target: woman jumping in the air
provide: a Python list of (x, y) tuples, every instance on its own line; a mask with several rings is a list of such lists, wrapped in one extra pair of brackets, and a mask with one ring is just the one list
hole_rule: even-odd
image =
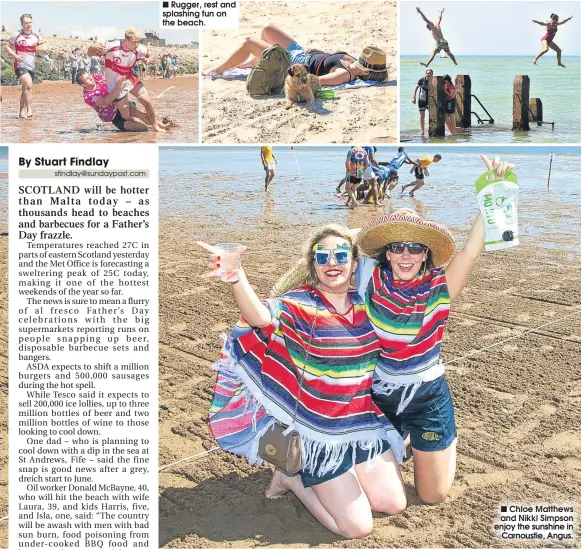
[(537, 60), (548, 51), (549, 47), (557, 53), (558, 66), (565, 67), (565, 66), (561, 61), (561, 55), (562, 51), (558, 45), (553, 41), (558, 29), (558, 26), (563, 24), (570, 20), (574, 16), (571, 16), (560, 22), (558, 15), (552, 13), (549, 20), (546, 22), (541, 22), (533, 19), (533, 22), (546, 27), (546, 34), (541, 38), (542, 50), (534, 59), (532, 63), (537, 64)]

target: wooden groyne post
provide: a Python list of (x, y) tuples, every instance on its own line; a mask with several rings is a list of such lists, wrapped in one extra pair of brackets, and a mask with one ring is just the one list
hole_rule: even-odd
[(528, 75), (518, 75), (514, 77), (513, 90), (513, 122), (512, 129), (517, 130), (526, 131), (530, 129), (529, 124), (529, 100), (530, 80)]
[(467, 128), (471, 127), (471, 80), (469, 75), (457, 75), (455, 80), (456, 100), (455, 125), (460, 128)]
[(529, 122), (536, 122), (540, 126), (542, 125), (543, 117), (543, 108), (541, 99), (537, 98), (531, 98), (529, 102)]
[(428, 104), (429, 112), (429, 137), (445, 137), (445, 112), (444, 89), (444, 82), (442, 76), (433, 76), (429, 85), (429, 100)]

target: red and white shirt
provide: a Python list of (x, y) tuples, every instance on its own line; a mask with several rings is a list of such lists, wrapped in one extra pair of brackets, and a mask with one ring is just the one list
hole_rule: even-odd
[(14, 61), (14, 69), (23, 68), (31, 71), (35, 71), (35, 55), (37, 46), (44, 44), (44, 41), (41, 35), (37, 33), (26, 34), (22, 32), (15, 32), (8, 41), (15, 47), (15, 52), (22, 58), (21, 62)]
[(95, 88), (90, 90), (86, 89), (83, 90), (83, 98), (86, 104), (92, 107), (97, 112), (100, 119), (105, 122), (111, 122), (115, 116), (117, 111), (114, 102), (100, 106), (96, 106), (96, 98), (101, 97), (105, 97), (109, 94), (107, 85), (103, 74), (94, 74)]
[(139, 82), (139, 78), (133, 74), (132, 68), (137, 61), (145, 58), (148, 53), (147, 47), (140, 43), (135, 50), (124, 50), (122, 46), (123, 40), (117, 40), (106, 43), (105, 64), (105, 80), (110, 91), (113, 91), (120, 79), (125, 78), (129, 80), (135, 85)]

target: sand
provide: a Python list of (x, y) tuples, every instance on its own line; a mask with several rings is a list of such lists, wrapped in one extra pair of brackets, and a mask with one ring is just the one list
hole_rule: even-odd
[[(576, 505), (579, 518), (580, 479), (580, 244), (575, 238), (573, 250), (554, 250), (553, 242), (566, 237), (550, 230), (546, 236), (548, 248), (528, 239), (511, 252), (485, 252), (465, 291), (455, 300), (442, 350), (455, 405), (459, 434), (457, 478), (447, 502), (435, 507), (423, 505), (414, 493), (412, 460), (403, 466), (409, 504), (407, 511), (397, 518), (375, 515), (373, 534), (362, 540), (346, 541), (322, 528), (291, 493), (276, 502), (264, 499), (263, 492), (272, 472), (266, 467), (250, 467), (245, 459), (217, 450), (167, 468), (160, 473), (160, 547), (184, 548), (281, 546), (372, 548), (395, 547), (483, 547), (536, 546), (533, 542), (517, 544), (496, 539), (490, 530), (501, 502), (546, 502)], [(231, 229), (197, 221), (194, 217), (160, 220), (160, 466), (216, 448), (205, 420), (212, 395), (215, 374), (208, 366), (219, 357), (219, 335), (233, 324), (238, 314), (228, 285), (198, 278), (206, 268), (206, 255), (194, 246), (193, 235), (228, 242), (232, 239), (249, 245), (244, 260), (249, 279), (260, 295), (265, 295), (278, 276), (292, 264), (308, 229), (304, 223), (285, 223), (274, 215), (250, 219), (246, 227)], [(357, 227), (376, 214), (373, 208), (360, 207), (350, 214), (350, 226)], [(567, 205), (559, 215), (578, 224), (580, 207)], [(467, 230), (452, 228), (460, 248)], [(489, 353), (467, 354), (490, 345)], [(527, 204), (521, 215), (530, 216)]]
[(285, 111), (283, 95), (253, 100), (247, 93), (244, 82), (203, 79), (203, 143), (346, 143), (353, 142), (382, 143), (395, 142), (397, 135), (396, 3), (387, 1), (373, 2), (327, 2), (300, 2), (242, 2), (240, 6), (240, 28), (236, 30), (208, 30), (202, 32), (201, 63), (203, 72), (209, 71), (224, 61), (247, 36), (259, 36), (263, 26), (273, 23), (289, 33), (305, 48), (316, 48), (329, 52), (345, 51), (357, 57), (362, 47), (376, 45), (385, 50), (392, 66), (387, 83), (369, 88), (336, 92), (339, 100), (331, 101), (317, 100), (314, 112), (309, 112), (305, 106), (297, 106)]
[[(143, 81), (160, 118), (167, 117), (178, 123), (177, 127), (163, 133), (147, 132), (121, 132), (111, 123), (102, 122), (95, 111), (83, 102), (81, 87), (64, 81), (47, 81), (33, 86), (32, 95), (33, 119), (27, 120), (17, 118), (20, 95), (20, 86), (2, 86), (2, 110), (1, 114), (2, 140), (6, 143), (56, 142), (93, 143), (119, 143), (123, 142), (142, 143), (170, 142), (191, 143), (198, 143), (198, 76), (180, 76), (172, 79), (148, 78)], [(136, 102), (141, 111), (146, 110)]]

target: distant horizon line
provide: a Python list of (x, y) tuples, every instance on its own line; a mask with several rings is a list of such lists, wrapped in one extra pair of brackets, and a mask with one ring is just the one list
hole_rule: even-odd
[[(463, 57), (527, 57), (529, 58), (534, 56), (531, 54), (456, 54), (456, 58)], [(429, 55), (427, 53), (415, 54), (407, 53), (409, 54), (400, 54), (400, 58), (403, 57), (426, 57)], [(562, 57), (581, 57), (581, 55), (572, 54), (572, 55), (562, 53)]]

